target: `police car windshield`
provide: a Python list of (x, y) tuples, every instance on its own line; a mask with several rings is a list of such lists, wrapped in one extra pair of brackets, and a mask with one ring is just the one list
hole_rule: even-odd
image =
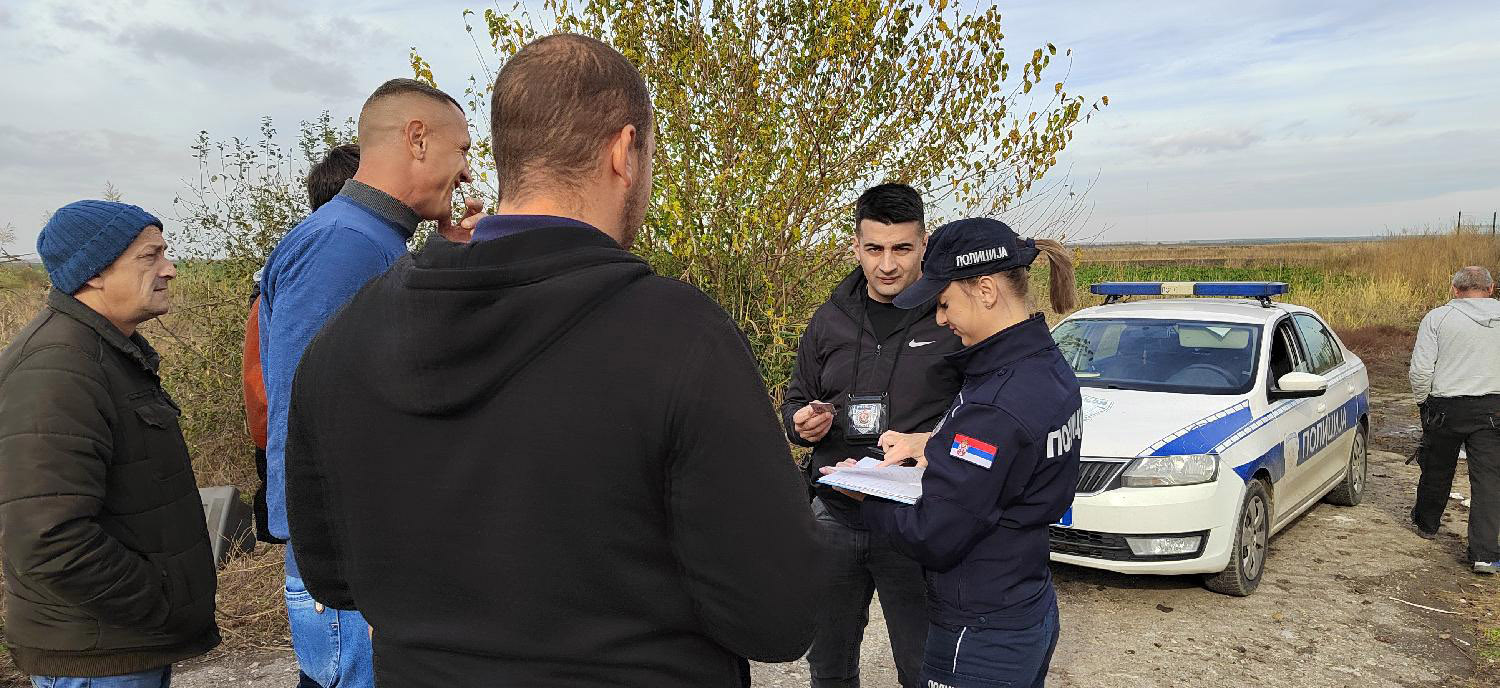
[(1052, 332), (1066, 360), (1077, 374), (1079, 385), (1087, 387), (1202, 394), (1242, 394), (1249, 391), (1254, 381), (1261, 327), (1247, 324), (1136, 319), (1078, 319), (1064, 322)]

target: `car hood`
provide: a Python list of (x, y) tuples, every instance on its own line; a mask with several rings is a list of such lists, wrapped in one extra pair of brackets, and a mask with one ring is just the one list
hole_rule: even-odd
[(1087, 457), (1126, 457), (1204, 453), (1209, 452), (1251, 421), (1251, 410), (1245, 396), (1195, 395), (1125, 390), (1086, 388), (1081, 389), (1084, 426), (1082, 454)]

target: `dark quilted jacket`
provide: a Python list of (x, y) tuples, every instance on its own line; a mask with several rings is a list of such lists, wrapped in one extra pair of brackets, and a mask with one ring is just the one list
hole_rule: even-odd
[(6, 605), (5, 640), (18, 667), (29, 674), (91, 677), (143, 671), (205, 653), (220, 641), (214, 618), (216, 579), (200, 498), (178, 422), (179, 410), (159, 384), (157, 355), (139, 334), (128, 337), (72, 296), (53, 291), (46, 307), (0, 354), (0, 545), (3, 549)]

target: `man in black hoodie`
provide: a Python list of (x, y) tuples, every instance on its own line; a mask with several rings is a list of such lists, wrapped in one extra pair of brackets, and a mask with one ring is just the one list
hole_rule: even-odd
[(642, 224), (651, 186), (654, 127), (649, 95), (638, 72), (620, 53), (591, 38), (561, 33), (532, 43), (512, 57), (498, 75), (492, 98), (492, 138), (502, 199), (497, 214), (481, 221), (469, 245), (435, 239), (365, 287), (308, 347), (294, 383), (287, 456), (290, 523), (304, 580), (315, 598), (337, 608), (358, 609), (372, 622), (377, 683), (394, 686), (733, 686), (749, 684), (746, 660), (793, 661), (811, 642), (818, 551), (804, 493), (746, 340), (723, 310), (688, 284), (656, 276), (645, 262), (626, 251)]
[[(807, 469), (816, 477), (819, 469), (847, 459), (876, 454), (883, 444), (893, 458), (921, 455), (922, 447), (901, 434), (930, 432), (948, 410), (961, 383), (960, 374), (943, 356), (963, 348), (955, 334), (935, 322), (933, 301), (912, 310), (897, 309), (891, 301), (920, 277), (926, 238), (922, 198), (910, 185), (883, 183), (864, 192), (855, 203), (853, 250), (860, 264), (833, 292), (828, 301), (818, 309), (801, 339), (794, 375), (786, 388), (781, 413), (789, 440), (814, 449)], [(928, 623), (922, 566), (890, 545), (885, 535), (865, 529), (857, 502), (827, 487), (819, 487), (813, 503), (822, 548), (832, 570), (819, 594), (818, 631), (808, 656), (813, 688), (858, 687), (860, 649), (873, 592), (878, 591), (902, 688), (918, 687)]]

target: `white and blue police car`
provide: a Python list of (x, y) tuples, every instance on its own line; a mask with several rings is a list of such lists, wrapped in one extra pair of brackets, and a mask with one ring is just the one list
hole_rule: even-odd
[[(1254, 592), (1263, 575), (1269, 539), (1320, 500), (1350, 506), (1359, 503), (1367, 479), (1368, 378), (1365, 366), (1313, 310), (1272, 300), (1288, 289), (1284, 283), (1221, 282), (1217, 283), (1117, 282), (1092, 285), (1091, 292), (1105, 296), (1105, 304), (1078, 311), (1055, 326), (1052, 334), (1082, 387), (1083, 439), (1080, 476), (1073, 508), (1050, 530), (1053, 561), (1128, 573), (1157, 574), (1203, 574), (1208, 589), (1240, 597)], [(1138, 295), (1195, 297), (1128, 301)]]

